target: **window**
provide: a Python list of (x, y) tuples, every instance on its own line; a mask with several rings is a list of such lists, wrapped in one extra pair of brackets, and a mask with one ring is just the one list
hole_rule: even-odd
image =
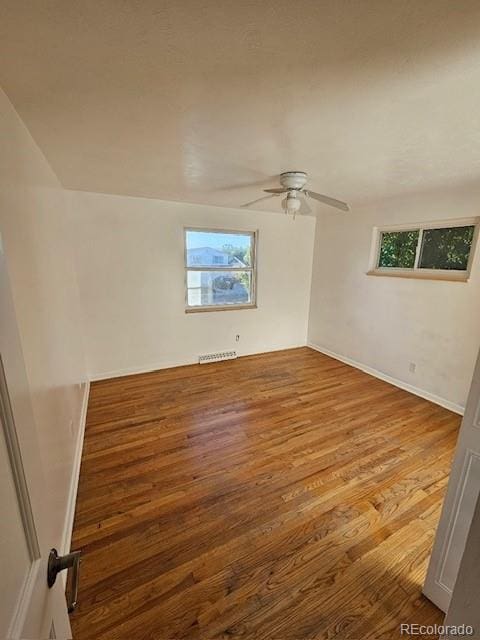
[(186, 312), (246, 308), (256, 307), (256, 293), (255, 289), (256, 279), (255, 267), (256, 251), (256, 232), (214, 230), (187, 228), (185, 234)]
[(466, 281), (469, 275), (477, 234), (478, 218), (447, 221), (386, 228), (375, 228), (369, 275), (383, 275)]

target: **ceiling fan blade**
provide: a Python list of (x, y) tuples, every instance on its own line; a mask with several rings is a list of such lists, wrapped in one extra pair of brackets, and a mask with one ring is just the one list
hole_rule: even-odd
[(276, 194), (271, 194), (259, 198), (241, 205), (241, 208), (247, 208), (259, 202), (275, 197), (279, 195), (279, 194), (274, 193)]
[(312, 209), (311, 208), (308, 204), (305, 198), (301, 198), (301, 206), (299, 212), (300, 214), (304, 215), (308, 215), (312, 213)]
[(217, 191), (228, 191), (244, 189), (250, 189), (256, 187), (261, 188), (278, 181), (278, 176), (269, 176), (265, 175), (264, 177), (255, 181), (231, 183), (226, 185), (221, 186), (215, 189)]
[(310, 197), (318, 201), (328, 205), (344, 211), (350, 211), (350, 207), (346, 203), (324, 195), (308, 190), (303, 191)]
[(289, 191), (289, 189), (283, 188), (273, 188), (271, 189), (264, 189), (265, 192), (278, 195)]

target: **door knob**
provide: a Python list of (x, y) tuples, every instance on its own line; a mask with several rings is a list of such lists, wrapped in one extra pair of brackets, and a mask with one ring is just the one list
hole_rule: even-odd
[(67, 606), (69, 614), (73, 612), (77, 604), (80, 560), (81, 560), (81, 550), (75, 551), (59, 557), (57, 550), (52, 548), (49, 555), (47, 571), (47, 582), (49, 589), (53, 586), (56, 580), (58, 573), (71, 567), (73, 570), (71, 591), (67, 595)]

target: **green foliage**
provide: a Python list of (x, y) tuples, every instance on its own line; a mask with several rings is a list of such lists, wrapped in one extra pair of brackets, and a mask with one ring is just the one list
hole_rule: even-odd
[(378, 267), (402, 268), (414, 268), (416, 250), (419, 234), (419, 230), (408, 230), (410, 231), (388, 232), (382, 233), (381, 240), (381, 247)]
[(243, 284), (247, 291), (250, 291), (250, 279), (249, 272), (241, 272), (238, 271), (234, 272), (229, 273), (225, 272), (221, 275), (217, 276), (213, 281), (213, 285), (215, 289), (222, 290), (229, 290), (234, 287), (235, 283), (239, 283)]
[(466, 226), (462, 227), (457, 227), (433, 229), (424, 230), (421, 254), (419, 268), (457, 270), (466, 270), (468, 265), (468, 260), (474, 232), (474, 226)]
[[(227, 253), (231, 256), (237, 258), (243, 265), (247, 266), (251, 266), (251, 247), (235, 247), (230, 244), (225, 244), (222, 248), (223, 251)], [(250, 277), (249, 272), (237, 272), (235, 277), (245, 286), (248, 291), (250, 291)]]
[(250, 288), (250, 279), (249, 272), (240, 272), (239, 275), (239, 279), (240, 281), (245, 287), (249, 292)]
[(251, 250), (250, 246), (246, 247), (235, 247), (230, 244), (225, 244), (222, 248), (223, 251), (231, 256), (236, 258), (242, 262), (246, 266), (250, 266), (251, 262)]

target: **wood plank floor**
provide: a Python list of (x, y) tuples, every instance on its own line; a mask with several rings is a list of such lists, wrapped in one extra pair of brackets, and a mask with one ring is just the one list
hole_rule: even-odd
[(172, 638), (226, 638), (292, 640), (323, 638), (376, 640), (399, 637), (400, 622), (441, 623), (443, 614), (420, 594), (460, 421), (459, 416), (306, 347), (207, 365), (195, 365), (94, 383), (91, 390), (72, 548), (83, 548), (78, 610), (71, 617), (75, 640), (164, 640)]

